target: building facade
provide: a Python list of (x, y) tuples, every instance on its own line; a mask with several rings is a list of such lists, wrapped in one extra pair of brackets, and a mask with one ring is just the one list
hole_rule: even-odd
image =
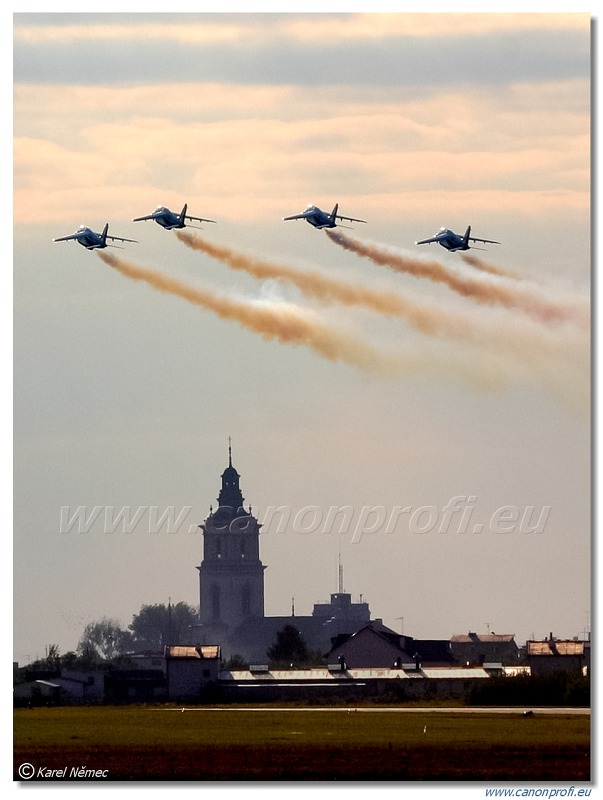
[(460, 664), (475, 666), (490, 662), (499, 662), (506, 665), (513, 665), (518, 663), (519, 657), (519, 649), (516, 643), (514, 634), (499, 634), (493, 633), (479, 634), (474, 631), (467, 634), (458, 634), (451, 637), (451, 646), (454, 659)]
[(555, 639), (551, 634), (550, 638), (542, 641), (529, 640), (526, 644), (528, 661), (532, 675), (537, 676), (560, 672), (582, 674), (585, 666), (585, 642), (577, 640), (563, 640)]
[(203, 558), (199, 567), (200, 585), (200, 621), (205, 631), (213, 633), (213, 641), (217, 641), (242, 623), (264, 617), (264, 567), (259, 558), (259, 541), (260, 525), (251, 512), (244, 509), (244, 500), (239, 484), (240, 476), (232, 464), (232, 453), (229, 445), (229, 462), (221, 477), (222, 485), (219, 493), (217, 510), (210, 507), (210, 514), (201, 526), (203, 533)]
[(352, 602), (351, 595), (343, 590), (341, 564), (339, 591), (331, 595), (328, 603), (315, 603), (312, 615), (303, 616), (295, 615), (267, 617), (264, 610), (264, 566), (261, 561), (259, 543), (261, 525), (252, 513), (251, 507), (245, 510), (239, 474), (232, 464), (232, 451), (229, 444), (228, 465), (222, 474), (217, 508), (210, 507), (210, 514), (200, 526), (203, 533), (203, 556), (199, 567), (200, 616), (198, 629), (194, 633), (196, 641), (204, 645), (220, 644), (224, 659), (239, 655), (246, 660), (261, 663), (267, 661), (267, 651), (274, 642), (279, 631), (289, 625), (294, 625), (310, 651), (326, 654), (331, 648), (332, 640), (342, 633), (350, 634), (371, 621), (368, 602)]

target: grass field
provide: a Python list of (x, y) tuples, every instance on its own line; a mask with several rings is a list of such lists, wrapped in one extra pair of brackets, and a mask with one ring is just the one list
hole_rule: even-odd
[(499, 781), (551, 780), (576, 782), (590, 779), (590, 717), (537, 713), (528, 718), (517, 714), (401, 713), (385, 711), (371, 713), (342, 710), (209, 709), (201, 708), (183, 711), (165, 707), (71, 707), (16, 709), (14, 713), (14, 779), (19, 780), (18, 766), (26, 762), (35, 767), (34, 781), (40, 768), (68, 769), (62, 779), (68, 779), (72, 767), (105, 770), (108, 780), (367, 780), (414, 781), (418, 780)]

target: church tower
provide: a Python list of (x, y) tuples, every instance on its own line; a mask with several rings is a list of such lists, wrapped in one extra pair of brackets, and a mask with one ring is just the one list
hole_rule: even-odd
[(226, 635), (238, 628), (247, 620), (264, 617), (264, 569), (259, 556), (259, 539), (260, 525), (251, 512), (251, 508), (247, 511), (243, 508), (244, 499), (239, 486), (240, 476), (232, 464), (232, 451), (229, 439), (229, 453), (228, 466), (221, 475), (222, 484), (218, 499), (218, 508), (214, 511), (211, 505), (209, 515), (201, 526), (203, 533), (203, 558), (199, 567), (200, 579), (200, 619), (202, 627), (209, 633)]

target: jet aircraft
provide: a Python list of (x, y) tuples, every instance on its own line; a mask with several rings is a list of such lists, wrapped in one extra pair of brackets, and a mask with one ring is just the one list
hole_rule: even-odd
[[(187, 204), (185, 204), (180, 214), (175, 213), (165, 206), (158, 206), (155, 211), (148, 215), (132, 219), (133, 222), (140, 221), (154, 220), (158, 224), (167, 230), (171, 230), (175, 228), (181, 229), (187, 226), (185, 220), (192, 220), (202, 222), (216, 223), (214, 220), (206, 219), (187, 215)], [(188, 226), (192, 228), (197, 226)]]
[(416, 245), (432, 243), (437, 243), (451, 252), (455, 252), (459, 250), (464, 251), (471, 249), (484, 249), (482, 248), (472, 248), (468, 242), (476, 242), (500, 244), (496, 241), (470, 237), (471, 229), (469, 225), (463, 237), (446, 228), (442, 228), (433, 237), (415, 242)]
[(108, 245), (107, 240), (127, 242), (134, 242), (138, 241), (126, 238), (108, 235), (108, 222), (104, 227), (102, 232), (98, 233), (83, 225), (80, 226), (75, 233), (67, 236), (54, 238), (54, 242), (74, 240), (89, 250), (102, 249), (108, 246), (119, 246), (117, 245)]
[(283, 220), (293, 220), (304, 219), (310, 224), (318, 229), (333, 228), (337, 226), (337, 219), (353, 222), (358, 222), (365, 223), (365, 220), (358, 219), (340, 215), (337, 212), (339, 207), (337, 203), (330, 214), (323, 211), (315, 205), (308, 205), (304, 211), (295, 215), (283, 217)]

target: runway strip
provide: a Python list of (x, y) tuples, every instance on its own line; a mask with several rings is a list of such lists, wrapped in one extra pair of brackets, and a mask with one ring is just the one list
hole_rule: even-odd
[(153, 708), (148, 710), (152, 711), (193, 712), (197, 711), (204, 712), (297, 712), (343, 712), (350, 713), (354, 712), (371, 713), (411, 713), (476, 714), (513, 714), (522, 715), (528, 711), (534, 714), (563, 715), (590, 715), (590, 708), (570, 707), (431, 707), (286, 707), (250, 707), (238, 706), (236, 707), (201, 707)]

